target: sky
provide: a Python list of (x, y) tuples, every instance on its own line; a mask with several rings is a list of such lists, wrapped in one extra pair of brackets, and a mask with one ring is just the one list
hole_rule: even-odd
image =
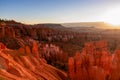
[[(28, 24), (45, 23), (56, 23), (81, 22), (93, 22), (104, 21), (108, 22), (120, 23), (117, 21), (120, 21), (120, 0), (0, 0), (0, 17), (1, 19), (16, 20), (16, 21)], [(114, 21), (113, 19), (114, 17)]]

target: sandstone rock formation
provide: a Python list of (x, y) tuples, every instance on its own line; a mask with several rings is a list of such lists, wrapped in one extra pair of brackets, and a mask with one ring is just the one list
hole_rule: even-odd
[(117, 48), (114, 52), (111, 65), (110, 74), (110, 80), (119, 80), (120, 78), (120, 48)]
[[(30, 48), (26, 46), (24, 51), (22, 47), (19, 51), (17, 50), (10, 50), (6, 48), (3, 47), (3, 44), (0, 44), (0, 79), (11, 80), (66, 80), (67, 78), (67, 77), (66, 73), (53, 67), (49, 65), (44, 62), (44, 59), (40, 58), (36, 58), (36, 56), (30, 55), (27, 54), (30, 53), (31, 53), (29, 49)], [(22, 53), (23, 52), (25, 53)]]
[(1, 33), (1, 37), (4, 37), (5, 35), (5, 29), (6, 23), (4, 22), (0, 22)]
[(14, 28), (8, 27), (6, 27), (5, 30), (5, 34), (8, 38), (9, 37), (15, 38), (15, 32)]
[(68, 73), (70, 80), (119, 80), (120, 78), (119, 71), (120, 73), (119, 61), (120, 57), (119, 56), (120, 50), (118, 49), (112, 54), (114, 55), (110, 54), (110, 53), (107, 49), (107, 47), (106, 49), (107, 43), (104, 41), (98, 41), (94, 42), (86, 43), (82, 51), (81, 52), (77, 52), (75, 56), (70, 58), (69, 58), (68, 62), (68, 66), (69, 70)]
[(67, 54), (62, 52), (62, 51), (58, 46), (51, 44), (46, 44), (42, 47), (39, 47), (39, 52), (40, 56), (46, 60), (48, 64), (50, 64), (59, 68), (65, 70), (66, 66), (67, 66), (67, 62), (68, 56)]
[(35, 41), (33, 41), (32, 50), (32, 52), (36, 58), (39, 58), (38, 45), (39, 44)]

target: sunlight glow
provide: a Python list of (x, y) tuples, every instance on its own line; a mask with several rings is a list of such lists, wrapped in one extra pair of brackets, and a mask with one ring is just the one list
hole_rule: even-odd
[(119, 26), (120, 24), (120, 5), (118, 8), (118, 6), (108, 11), (104, 16), (104, 21), (114, 26)]

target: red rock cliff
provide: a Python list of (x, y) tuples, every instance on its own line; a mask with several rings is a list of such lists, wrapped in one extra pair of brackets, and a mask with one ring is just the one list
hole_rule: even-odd
[[(119, 75), (114, 71), (118, 70), (118, 74), (120, 70), (119, 69), (119, 58), (120, 60), (119, 55), (118, 57), (120, 51), (118, 49), (114, 54), (114, 56), (110, 54), (110, 53), (107, 49), (107, 47), (106, 49), (107, 43), (104, 41), (96, 41), (98, 42), (94, 42), (86, 43), (82, 51), (81, 52), (77, 52), (75, 56), (70, 58), (69, 57), (68, 64), (69, 72), (68, 72), (70, 80), (118, 80), (120, 79), (120, 75)], [(116, 62), (116, 66), (112, 64), (113, 62), (113, 60), (115, 64)]]
[[(29, 48), (29, 47), (22, 48), (18, 51), (19, 50), (10, 50), (6, 48), (5, 47), (1, 42), (0, 44), (0, 79), (11, 80), (64, 80), (68, 79), (65, 77), (67, 77), (66, 73), (47, 64), (46, 64), (44, 59), (40, 58), (36, 58), (36, 56), (33, 56)], [(34, 50), (33, 52), (35, 52)]]

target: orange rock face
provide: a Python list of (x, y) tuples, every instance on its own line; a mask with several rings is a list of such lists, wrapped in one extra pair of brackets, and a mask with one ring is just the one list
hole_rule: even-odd
[(113, 57), (112, 60), (113, 58), (111, 65), (110, 76), (110, 80), (119, 80), (120, 78), (120, 49), (118, 49), (120, 48), (116, 49), (113, 55)]
[(4, 44), (0, 43), (0, 50), (3, 49), (7, 48), (6, 47)]
[(35, 41), (33, 41), (32, 50), (32, 52), (36, 58), (39, 58), (38, 45), (39, 44)]
[(30, 54), (31, 52), (31, 50), (29, 46), (25, 46), (25, 53)]
[(71, 57), (71, 59), (70, 57), (68, 63), (69, 67), (68, 65), (69, 69), (69, 76), (71, 80), (72, 80), (76, 79), (74, 78), (75, 76), (75, 69), (74, 65), (75, 67), (74, 62), (74, 58)]
[[(118, 77), (120, 77), (120, 75), (116, 75), (117, 77), (118, 78), (114, 78), (116, 73), (115, 74), (115, 70), (116, 70), (120, 71), (118, 67), (119, 65), (119, 63), (118, 63), (117, 67), (111, 67), (115, 65), (112, 65), (112, 62), (115, 61), (115, 63), (119, 62), (119, 61), (118, 55), (116, 56), (115, 57), (116, 53), (119, 53), (120, 51), (116, 51), (116, 52), (114, 56), (110, 54), (110, 53), (107, 49), (107, 43), (104, 41), (96, 41), (98, 42), (94, 42), (86, 43), (81, 53), (79, 52), (77, 52), (75, 56), (71, 58), (69, 58), (68, 63), (69, 71), (68, 73), (70, 80), (119, 80)], [(111, 59), (113, 58), (114, 60)]]
[[(40, 58), (36, 58), (36, 56), (30, 55), (27, 54), (30, 53), (31, 53), (29, 47), (27, 46), (24, 48), (20, 48), (18, 51), (16, 50), (3, 49), (3, 47), (1, 49), (1, 46), (3, 46), (3, 44), (2, 45), (0, 44), (0, 71), (0, 79), (11, 80), (67, 80), (67, 75), (66, 73), (47, 64), (46, 64), (44, 59)], [(36, 49), (33, 49), (34, 52), (36, 52)], [(33, 44), (36, 46), (36, 43)]]

